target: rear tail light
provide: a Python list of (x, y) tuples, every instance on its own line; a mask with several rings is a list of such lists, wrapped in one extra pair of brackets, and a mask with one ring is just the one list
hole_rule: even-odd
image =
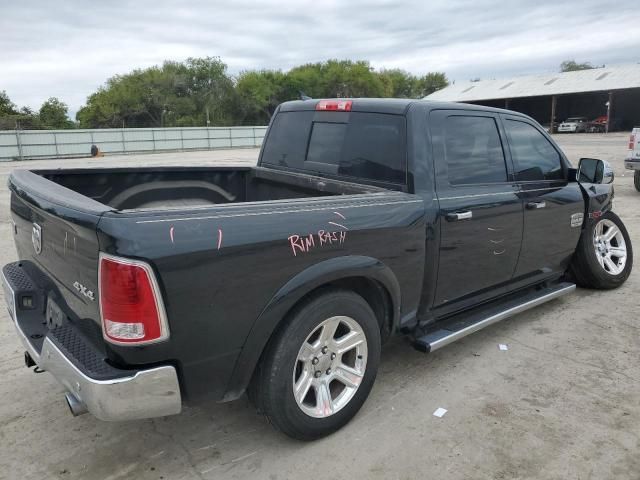
[(320, 100), (316, 105), (316, 110), (321, 111), (343, 111), (347, 112), (352, 110), (352, 100)]
[(629, 142), (629, 147), (628, 145), (629, 150), (634, 150), (635, 146), (635, 136), (633, 133), (630, 137)]
[(153, 271), (149, 265), (144, 262), (117, 257), (101, 253), (99, 263), (99, 288), (100, 310), (104, 338), (111, 343), (123, 345), (139, 345), (153, 343), (165, 340), (170, 336), (164, 307), (158, 285)]

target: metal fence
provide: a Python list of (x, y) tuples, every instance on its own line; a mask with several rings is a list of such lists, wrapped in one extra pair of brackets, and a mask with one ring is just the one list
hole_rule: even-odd
[(90, 156), (91, 145), (96, 145), (102, 152), (110, 154), (147, 153), (168, 151), (216, 149), (261, 146), (267, 127), (261, 126), (247, 127), (208, 127), (159, 128), (90, 129), (72, 130), (26, 130), (0, 131), (0, 161)]

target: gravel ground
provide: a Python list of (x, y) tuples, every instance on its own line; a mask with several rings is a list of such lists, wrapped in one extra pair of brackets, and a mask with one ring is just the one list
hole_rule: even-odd
[[(281, 479), (311, 477), (322, 478), (421, 479), (429, 477), (452, 479), (640, 479), (640, 377), (639, 304), (640, 274), (637, 268), (623, 288), (606, 292), (582, 290), (488, 328), (427, 356), (414, 350), (398, 337), (385, 346), (378, 380), (366, 405), (348, 426), (332, 436), (313, 443), (299, 443), (274, 432), (244, 399), (228, 404), (209, 404), (185, 409), (179, 416), (117, 424), (100, 422), (88, 415), (72, 418), (64, 402), (62, 389), (49, 374), (37, 375), (24, 368), (21, 347), (3, 307), (0, 312), (0, 478), (23, 479), (213, 479), (240, 478)], [(0, 164), (0, 259), (4, 264), (17, 258), (9, 228), (6, 177), (11, 168), (62, 167), (110, 165), (149, 165), (252, 164), (257, 156), (257, 150), (218, 151)], [(574, 162), (582, 155), (610, 160), (616, 171), (616, 211), (624, 220), (634, 240), (640, 235), (639, 193), (634, 190), (632, 176), (622, 170), (628, 135), (573, 134), (555, 137)], [(441, 419), (431, 415), (439, 406), (449, 410)], [(508, 351), (500, 351), (498, 344), (508, 344)]]

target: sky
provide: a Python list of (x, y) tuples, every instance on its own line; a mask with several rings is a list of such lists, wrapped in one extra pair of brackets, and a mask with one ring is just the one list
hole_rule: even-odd
[(91, 94), (111, 76), (162, 63), (165, 59), (183, 60), (189, 57), (218, 56), (228, 65), (230, 74), (252, 69), (287, 69), (300, 64), (331, 59), (369, 60), (374, 68), (401, 68), (416, 74), (443, 70), (452, 81), (467, 81), (473, 78), (498, 78), (524, 74), (556, 72), (562, 60), (569, 59), (607, 65), (640, 61), (640, 11), (632, 0), (538, 0), (534, 1), (506, 0), (400, 0), (230, 1), (226, 2), (198, 0), (168, 2), (160, 0), (102, 1), (0, 0), (0, 91), (4, 89), (15, 104), (36, 109), (51, 95), (67, 103), (72, 117)]

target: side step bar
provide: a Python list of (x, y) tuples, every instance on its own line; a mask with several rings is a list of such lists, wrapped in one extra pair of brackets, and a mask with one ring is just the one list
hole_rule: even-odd
[(519, 298), (513, 299), (502, 304), (471, 315), (461, 320), (446, 321), (440, 328), (415, 339), (413, 345), (417, 350), (427, 353), (432, 352), (468, 335), (507, 318), (569, 293), (575, 290), (576, 284), (565, 282), (544, 289), (532, 292)]

